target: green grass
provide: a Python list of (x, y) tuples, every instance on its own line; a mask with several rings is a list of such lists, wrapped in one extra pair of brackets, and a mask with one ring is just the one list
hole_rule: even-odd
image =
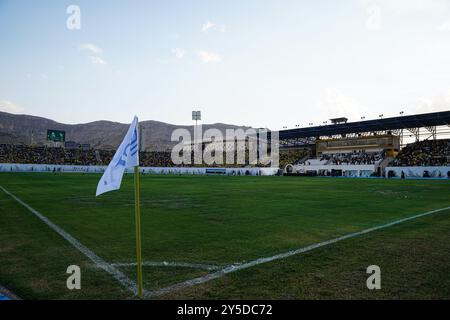
[[(450, 181), (300, 178), (296, 177), (246, 177), (170, 176), (142, 176), (141, 194), (143, 257), (144, 261), (172, 261), (222, 265), (247, 261), (297, 248), (430, 210), (450, 206)], [(446, 298), (450, 297), (448, 275), (444, 273), (450, 269), (449, 249), (450, 211), (437, 214), (339, 243), (301, 255), (240, 271), (202, 285), (171, 293), (163, 298)], [(133, 298), (111, 276), (97, 269), (79, 252), (9, 196), (0, 191), (0, 284), (7, 286), (24, 298), (107, 298)], [(92, 174), (1, 173), (0, 184), (64, 229), (108, 262), (133, 262), (135, 258), (133, 182), (131, 175), (125, 175), (121, 190), (95, 197), (95, 189), (100, 176)], [(206, 274), (205, 270), (176, 267), (144, 267), (145, 289), (155, 289)], [(365, 268), (372, 263), (382, 267), (383, 289), (376, 292), (367, 290)], [(66, 269), (72, 263), (82, 267), (82, 291), (70, 291), (65, 288)], [(135, 268), (128, 267), (120, 269), (131, 277), (135, 277)]]

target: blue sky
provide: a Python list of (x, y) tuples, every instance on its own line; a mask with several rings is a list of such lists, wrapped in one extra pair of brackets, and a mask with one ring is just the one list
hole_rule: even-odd
[[(403, 110), (407, 114), (445, 110), (450, 110), (450, 0), (424, 0), (270, 1), (266, 0), (216, 1), (100, 1), (49, 1), (0, 0), (0, 110), (48, 117), (65, 123), (79, 123), (103, 119), (129, 123), (135, 113), (143, 120), (157, 120), (179, 124), (191, 124), (191, 110), (202, 110), (205, 123), (221, 122), (279, 129), (285, 126), (320, 124), (331, 117), (346, 116), (353, 120), (375, 118), (380, 114), (393, 117)], [(77, 5), (81, 10), (81, 30), (69, 30), (65, 24), (70, 15), (65, 12), (69, 5)]]

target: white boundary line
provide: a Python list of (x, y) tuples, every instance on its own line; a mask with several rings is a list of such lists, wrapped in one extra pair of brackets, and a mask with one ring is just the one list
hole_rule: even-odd
[(27, 209), (48, 226), (56, 232), (71, 244), (94, 263), (97, 267), (102, 269), (110, 274), (125, 287), (131, 291), (136, 295), (137, 293), (136, 283), (115, 267), (108, 263), (104, 260), (98, 256), (91, 250), (82, 244), (76, 239), (68, 233), (39, 212), (31, 207), (16, 196), (8, 191), (4, 187), (0, 185), (0, 189), (5, 193), (11, 197)]
[[(223, 268), (223, 266), (204, 264), (195, 263), (181, 262), (170, 262), (164, 261), (160, 262), (156, 261), (146, 261), (142, 263), (142, 266), (157, 267), (183, 267), (197, 269), (202, 269), (210, 271), (218, 270), (222, 268)], [(119, 267), (128, 267), (137, 266), (137, 262), (117, 262), (115, 263), (111, 263), (112, 266)]]
[(222, 277), (227, 274), (252, 267), (261, 264), (282, 259), (309, 251), (344, 240), (366, 234), (378, 230), (386, 228), (408, 221), (450, 209), (450, 205), (449, 207), (438, 209), (415, 215), (410, 217), (404, 218), (385, 224), (373, 227), (352, 233), (329, 240), (294, 250), (268, 257), (260, 258), (246, 263), (228, 266), (216, 272), (172, 285), (158, 290), (146, 292), (144, 296), (150, 298), (160, 296), (171, 292), (177, 290), (203, 283)]

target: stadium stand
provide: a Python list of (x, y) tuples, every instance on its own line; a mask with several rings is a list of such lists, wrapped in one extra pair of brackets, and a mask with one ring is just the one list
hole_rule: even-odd
[(377, 152), (364, 152), (362, 151), (356, 152), (357, 151), (349, 153), (326, 154), (322, 154), (320, 161), (324, 164), (343, 165), (343, 164), (350, 165), (374, 165), (380, 163), (384, 158), (385, 151)]
[[(90, 149), (35, 146), (0, 144), (0, 163), (33, 164), (70, 165), (81, 165), (86, 166), (103, 165), (107, 165), (111, 160), (114, 155), (115, 151), (111, 150), (102, 150)], [(190, 167), (194, 166), (227, 167), (245, 167), (249, 166), (248, 162), (246, 164), (223, 164), (205, 165), (207, 164), (195, 165), (190, 164), (184, 165), (175, 165), (172, 161), (171, 156), (171, 152), (165, 151), (155, 151), (153, 152), (140, 152), (140, 160), (141, 166), (148, 167)], [(289, 163), (300, 158), (304, 154), (305, 150), (289, 150), (280, 152), (280, 157), (283, 163)], [(246, 151), (246, 159), (248, 160), (248, 151)], [(265, 165), (255, 165), (258, 167), (265, 167)]]
[(310, 149), (298, 149), (288, 150), (290, 149), (282, 150), (284, 149), (280, 150), (279, 159), (280, 168), (285, 168), (287, 165), (292, 164), (296, 164), (300, 162), (304, 159), (309, 157), (310, 153)]
[(450, 123), (450, 111), (419, 114), (380, 119), (359, 121), (355, 122), (335, 123), (331, 125), (300, 128), (283, 130), (279, 132), (280, 143), (286, 145), (294, 145), (303, 144), (305, 138), (334, 136), (338, 135), (343, 136), (356, 133), (370, 133), (394, 131), (403, 129), (407, 130), (415, 128), (430, 128), (438, 126), (448, 126)]
[[(39, 146), (11, 145), (2, 144), (0, 147), (0, 163), (40, 164), (69, 165), (106, 165), (111, 161), (115, 151), (109, 150), (98, 150), (92, 149), (86, 150), (80, 149)], [(154, 166), (169, 167), (173, 166), (170, 152), (140, 152), (140, 162), (144, 166)]]
[(378, 165), (386, 158), (388, 150), (390, 155), (394, 154), (399, 148), (399, 138), (391, 134), (386, 135), (363, 137), (355, 137), (335, 139), (317, 139), (315, 147), (315, 155), (297, 163), (306, 166), (348, 165)]
[[(108, 151), (85, 150), (47, 147), (43, 146), (33, 147), (22, 145), (10, 145), (2, 144), (0, 147), (0, 163), (14, 163), (37, 164), (61, 164), (84, 165), (94, 165), (103, 164), (101, 159), (108, 155)], [(99, 152), (103, 152), (99, 159)]]
[(450, 165), (450, 138), (445, 140), (425, 140), (413, 143), (408, 145), (400, 151), (394, 162), (394, 166), (445, 166)]

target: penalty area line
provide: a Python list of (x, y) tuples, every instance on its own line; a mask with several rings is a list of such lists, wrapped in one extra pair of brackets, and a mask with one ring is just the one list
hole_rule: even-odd
[(50, 220), (41, 213), (34, 209), (19, 198), (0, 185), (0, 189), (37, 217), (49, 227), (61, 236), (76, 248), (80, 252), (93, 262), (98, 268), (102, 269), (113, 276), (118, 282), (131, 291), (132, 291), (135, 296), (137, 293), (137, 288), (136, 283), (115, 267), (107, 262), (101, 258), (91, 250), (85, 246), (76, 239), (71, 235)]
[(419, 214), (397, 220), (392, 222), (369, 228), (332, 239), (297, 249), (289, 251), (268, 257), (260, 258), (246, 263), (230, 265), (218, 271), (199, 277), (182, 282), (160, 289), (146, 292), (144, 296), (148, 298), (157, 297), (171, 292), (207, 282), (216, 279), (223, 277), (227, 274), (277, 260), (283, 259), (329, 245), (348, 239), (356, 237), (375, 231), (386, 228), (419, 218), (434, 214), (435, 213), (445, 211), (450, 209), (450, 205), (449, 207), (442, 208), (429, 211)]

